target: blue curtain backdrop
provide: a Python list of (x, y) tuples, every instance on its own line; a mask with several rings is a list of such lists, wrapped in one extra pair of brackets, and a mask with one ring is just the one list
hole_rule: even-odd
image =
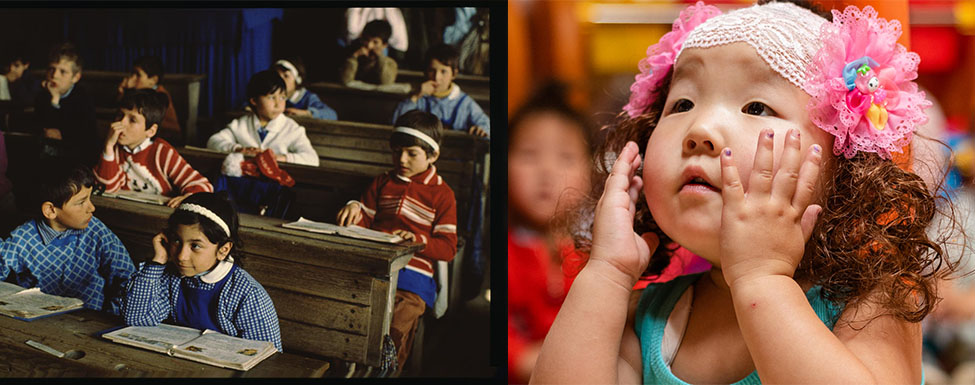
[(96, 70), (129, 71), (135, 59), (143, 55), (154, 55), (162, 58), (166, 73), (193, 73), (207, 75), (201, 87), (199, 111), (201, 116), (210, 116), (244, 105), (246, 84), (250, 76), (257, 72), (268, 68), (271, 64), (272, 20), (282, 18), (283, 10), (274, 8), (251, 9), (78, 9), (63, 13), (64, 39), (77, 43), (86, 68)]

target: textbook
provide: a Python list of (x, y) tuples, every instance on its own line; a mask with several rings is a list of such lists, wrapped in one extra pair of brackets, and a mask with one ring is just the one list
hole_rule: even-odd
[(80, 309), (85, 304), (81, 299), (58, 296), (41, 292), (40, 288), (25, 289), (18, 285), (6, 282), (0, 282), (0, 314), (27, 321)]
[(121, 190), (113, 193), (103, 192), (101, 196), (118, 198), (140, 202), (160, 205), (164, 205), (172, 198), (161, 195), (143, 192), (127, 190)]
[(277, 352), (273, 343), (266, 341), (249, 340), (220, 333), (209, 329), (201, 331), (193, 328), (166, 324), (160, 324), (156, 326), (129, 326), (104, 334), (103, 337), (114, 342), (133, 346), (185, 359), (225, 368), (246, 371)]
[(347, 237), (389, 243), (400, 243), (404, 239), (397, 235), (374, 230), (355, 225), (345, 226), (340, 226), (333, 224), (313, 221), (300, 217), (298, 221), (282, 224), (283, 227), (287, 228), (307, 231), (325, 234), (334, 234)]

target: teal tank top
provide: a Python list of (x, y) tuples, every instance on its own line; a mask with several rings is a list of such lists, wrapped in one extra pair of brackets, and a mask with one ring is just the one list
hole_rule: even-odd
[[(640, 341), (643, 369), (643, 384), (660, 384), (687, 385), (687, 383), (673, 375), (662, 357), (661, 348), (665, 325), (673, 308), (680, 297), (690, 285), (707, 272), (682, 276), (671, 281), (647, 286), (640, 298), (635, 315), (635, 332)], [(821, 299), (821, 286), (815, 286), (806, 292), (806, 298), (819, 318), (831, 331), (843, 308)], [(757, 371), (753, 372), (735, 384), (746, 385), (761, 384)]]

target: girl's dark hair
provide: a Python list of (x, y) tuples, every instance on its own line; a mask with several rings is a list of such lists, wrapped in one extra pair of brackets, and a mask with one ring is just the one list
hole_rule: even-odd
[(195, 204), (207, 208), (225, 222), (230, 231), (230, 236), (226, 234), (220, 225), (203, 215), (190, 211), (176, 209), (169, 218), (164, 233), (172, 240), (175, 236), (175, 231), (178, 225), (190, 225), (199, 224), (202, 231), (209, 241), (216, 244), (218, 248), (229, 242), (234, 243), (230, 254), (234, 256), (234, 263), (243, 266), (243, 255), (241, 251), (242, 245), (239, 235), (239, 219), (236, 208), (225, 191), (214, 193), (196, 193), (186, 198), (181, 204)]
[[(298, 75), (301, 79), (301, 81), (296, 81), (296, 87), (301, 87), (303, 82), (306, 78), (305, 67), (301, 58), (297, 56), (294, 56), (282, 59), (290, 62), (294, 66), (298, 73)], [(282, 72), (289, 72), (289, 69), (280, 64), (275, 64), (273, 68), (275, 71)]]
[[(434, 115), (421, 110), (412, 110), (400, 116), (395, 122), (395, 126), (402, 126), (412, 128), (420, 131), (429, 136), (440, 146), (442, 145), (443, 125), (440, 119)], [(392, 149), (416, 146), (423, 148), (429, 158), (435, 151), (428, 143), (412, 135), (398, 132), (392, 132), (389, 142)]]
[(255, 99), (261, 96), (270, 94), (280, 90), (286, 90), (286, 85), (276, 70), (269, 69), (258, 72), (251, 77), (246, 88), (246, 96), (249, 104), (251, 99)]
[[(878, 304), (897, 317), (910, 322), (919, 322), (929, 313), (938, 300), (936, 288), (936, 281), (947, 277), (958, 269), (958, 260), (951, 261), (944, 248), (948, 237), (956, 235), (957, 224), (951, 203), (935, 193), (943, 188), (943, 179), (930, 189), (918, 175), (901, 169), (893, 161), (881, 159), (876, 153), (860, 153), (851, 159), (840, 157), (829, 161), (828, 168), (833, 174), (823, 180), (823, 199), (819, 203), (823, 208), (795, 274), (795, 279), (822, 286), (824, 297), (835, 303), (855, 306), (864, 303)], [(606, 140), (598, 145), (594, 158), (593, 191), (587, 202), (591, 213), (604, 188), (603, 182), (609, 174), (612, 164), (606, 164), (606, 155), (618, 154), (629, 140), (637, 143), (640, 155), (646, 159), (646, 145), (659, 120), (669, 90), (673, 67), (656, 90), (654, 102), (637, 116), (631, 118), (625, 113), (620, 113), (615, 127), (606, 127)], [(652, 256), (644, 275), (650, 277), (659, 275), (668, 264), (677, 246), (656, 224), (648, 208), (644, 194), (639, 194), (634, 225), (635, 233), (654, 232), (660, 239), (660, 245)], [(940, 209), (953, 229), (942, 229), (936, 240), (926, 233), (934, 216)], [(591, 246), (591, 238), (576, 236), (576, 245), (587, 252)], [(946, 203), (939, 209), (938, 200)]]
[(164, 94), (150, 89), (127, 89), (124, 93), (122, 99), (119, 104), (119, 108), (126, 109), (135, 110), (145, 118), (145, 129), (149, 129), (154, 124), (160, 124), (164, 118), (165, 112), (169, 105), (168, 97)]

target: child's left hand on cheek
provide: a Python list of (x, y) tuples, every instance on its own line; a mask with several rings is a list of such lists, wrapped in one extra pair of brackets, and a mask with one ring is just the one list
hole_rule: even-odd
[(811, 146), (802, 158), (798, 130), (790, 130), (786, 139), (778, 170), (773, 170), (773, 130), (767, 129), (760, 134), (746, 194), (729, 148), (723, 149), (721, 154), (723, 207), (720, 234), (720, 263), (725, 280), (730, 287), (738, 281), (774, 275), (792, 276), (804, 253), (805, 245), (811, 234), (817, 218), (822, 209), (818, 204), (812, 204), (822, 161), (821, 147), (817, 145)]
[(404, 230), (398, 229), (391, 232), (395, 235), (397, 235), (404, 239), (412, 242), (416, 242), (418, 240), (417, 239), (414, 233)]

